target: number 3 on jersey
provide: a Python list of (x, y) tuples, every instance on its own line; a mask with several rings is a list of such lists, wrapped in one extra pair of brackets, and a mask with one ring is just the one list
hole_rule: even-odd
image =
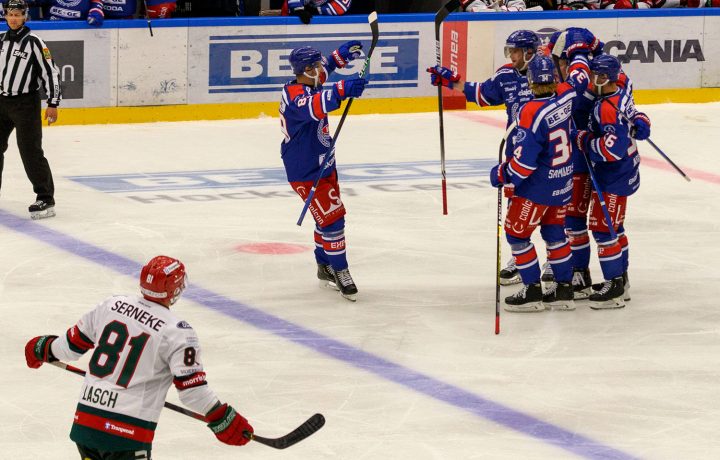
[(549, 139), (550, 143), (555, 143), (555, 154), (552, 160), (551, 166), (554, 167), (564, 164), (571, 158), (571, 149), (568, 138), (567, 133), (564, 129), (558, 129), (549, 133)]
[(89, 364), (89, 370), (92, 375), (102, 378), (114, 373), (120, 359), (120, 355), (129, 343), (130, 349), (117, 380), (117, 385), (127, 388), (137, 367), (141, 355), (150, 336), (146, 333), (130, 338), (127, 327), (124, 323), (117, 321), (111, 321), (103, 330)]

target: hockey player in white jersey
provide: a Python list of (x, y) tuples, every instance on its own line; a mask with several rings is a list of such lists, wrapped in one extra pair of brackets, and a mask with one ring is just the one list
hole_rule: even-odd
[(207, 416), (208, 426), (222, 443), (241, 446), (248, 442), (254, 428), (228, 404), (223, 404), (207, 384), (202, 364), (199, 340), (192, 327), (169, 310), (183, 292), (187, 279), (184, 265), (178, 259), (158, 255), (142, 268), (140, 279), (141, 296), (112, 296), (102, 302), (84, 316), (62, 336), (46, 335), (32, 338), (25, 347), (27, 366), (38, 369), (44, 362), (79, 359), (84, 353), (93, 350), (78, 403), (70, 436), (77, 446), (83, 460), (123, 460), (150, 459), (154, 432), (170, 386), (174, 384), (184, 405)]

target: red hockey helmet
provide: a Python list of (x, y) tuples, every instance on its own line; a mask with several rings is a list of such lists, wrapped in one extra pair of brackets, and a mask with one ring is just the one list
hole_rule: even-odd
[(176, 259), (165, 256), (157, 256), (152, 259), (142, 268), (140, 276), (140, 285), (142, 294), (146, 299), (163, 305), (167, 307), (173, 305), (182, 293), (186, 286), (187, 277), (184, 264)]

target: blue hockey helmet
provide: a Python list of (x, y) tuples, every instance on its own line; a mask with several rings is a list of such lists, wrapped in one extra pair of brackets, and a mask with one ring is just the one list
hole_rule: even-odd
[(319, 50), (309, 46), (305, 46), (295, 49), (290, 53), (289, 60), (290, 64), (295, 75), (300, 75), (304, 73), (307, 66), (313, 66), (318, 62), (322, 60), (322, 55)]
[(540, 55), (530, 61), (528, 65), (527, 74), (528, 81), (532, 84), (547, 84), (555, 82), (555, 67), (551, 58)]
[(510, 51), (513, 48), (517, 48), (536, 51), (541, 45), (541, 41), (539, 37), (535, 32), (528, 30), (517, 30), (509, 35), (505, 44), (505, 57), (509, 57)]
[(596, 56), (591, 60), (589, 66), (591, 71), (596, 74), (603, 74), (607, 75), (609, 81), (613, 82), (617, 81), (621, 67), (619, 60), (614, 56), (607, 54), (601, 54), (603, 55)]

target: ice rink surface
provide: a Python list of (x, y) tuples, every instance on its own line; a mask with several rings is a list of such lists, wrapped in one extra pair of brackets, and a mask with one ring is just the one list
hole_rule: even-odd
[[(644, 106), (653, 121), (653, 140), (694, 179), (688, 184), (646, 143), (641, 143), (641, 190), (629, 200), (626, 227), (630, 243), (632, 299), (624, 310), (592, 311), (582, 301), (575, 312), (503, 313), (501, 335), (493, 335), (496, 196), (486, 176), (496, 160), (505, 112), (445, 112), (449, 215), (442, 216), (437, 114), (350, 116), (343, 129), (337, 152), (347, 216), (348, 259), (360, 293), (356, 304), (316, 285), (311, 221), (295, 226), (302, 204), (286, 184), (279, 155), (280, 132), (277, 119), (46, 128), (44, 146), (55, 176), (57, 218), (31, 222), (26, 208), (35, 199), (13, 143), (6, 155), (0, 210), (0, 354), (3, 371), (0, 405), (0, 457), (11, 459), (79, 459), (68, 435), (82, 379), (48, 365), (33, 371), (24, 365), (23, 347), (32, 336), (63, 333), (85, 312), (111, 294), (136, 293), (140, 265), (158, 253), (179, 257), (187, 266), (191, 285), (173, 309), (198, 331), (210, 386), (251, 421), (260, 436), (280, 436), (317, 411), (327, 416), (327, 426), (307, 440), (282, 452), (254, 443), (240, 449), (222, 445), (202, 423), (165, 409), (161, 417), (152, 452), (155, 459), (552, 459), (571, 458), (720, 459), (720, 313), (718, 300), (720, 212), (719, 104)], [(591, 269), (597, 282), (601, 276), (594, 249)], [(503, 287), (503, 298), (518, 289)], [(172, 387), (167, 400), (179, 401)], [(510, 251), (503, 242), (503, 264)]]

